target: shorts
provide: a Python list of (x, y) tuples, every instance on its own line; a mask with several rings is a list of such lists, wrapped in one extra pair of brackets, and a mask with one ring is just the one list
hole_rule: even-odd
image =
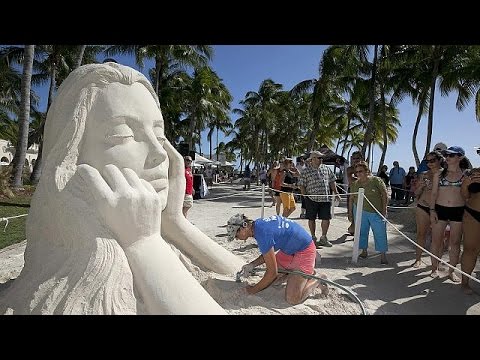
[(332, 218), (331, 209), (331, 202), (316, 202), (307, 197), (305, 198), (306, 204), (306, 211), (305, 218), (309, 220), (316, 220), (316, 218), (323, 220), (329, 220)]
[(279, 250), (276, 255), (277, 267), (287, 270), (298, 270), (304, 273), (309, 274), (313, 274), (315, 265), (316, 254), (317, 254), (315, 245), (313, 241), (311, 241), (310, 245), (305, 249), (298, 252), (292, 255), (289, 255)]
[(295, 209), (296, 207), (295, 203), (295, 199), (293, 195), (293, 193), (287, 193), (284, 192), (280, 193), (280, 198), (282, 202), (284, 209)]
[(193, 205), (193, 195), (187, 194), (186, 193), (184, 197), (183, 208), (191, 208)]

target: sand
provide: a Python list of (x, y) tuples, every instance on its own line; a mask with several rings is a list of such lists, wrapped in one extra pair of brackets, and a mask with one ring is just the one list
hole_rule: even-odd
[[(391, 226), (387, 226), (389, 246), (389, 265), (380, 265), (380, 255), (375, 253), (372, 235), (369, 241), (369, 258), (359, 259), (356, 264), (351, 262), (353, 237), (345, 234), (349, 224), (346, 218), (346, 202), (341, 202), (330, 225), (328, 237), (334, 246), (317, 250), (316, 271), (325, 273), (329, 279), (349, 289), (357, 295), (368, 314), (480, 314), (480, 284), (472, 282), (473, 295), (465, 295), (457, 284), (448, 279), (446, 269), (437, 280), (429, 276), (430, 257), (424, 256), (423, 266), (417, 269), (410, 267), (415, 257), (414, 246)], [(330, 293), (326, 296), (321, 294), (320, 289), (315, 290), (314, 294), (303, 303), (295, 306), (290, 305), (284, 300), (285, 284), (272, 286), (254, 295), (246, 295), (244, 291), (245, 282), (253, 284), (261, 279), (262, 271), (241, 282), (235, 282), (235, 275), (227, 276), (202, 271), (181, 254), (179, 254), (189, 269), (211, 295), (229, 314), (236, 315), (281, 314), (310, 315), (329, 314), (342, 315), (362, 313), (360, 305), (341, 289), (330, 285)], [(237, 240), (230, 242), (226, 240), (225, 223), (231, 215), (241, 212), (252, 218), (261, 217), (261, 191), (259, 186), (252, 185), (251, 191), (243, 191), (241, 184), (215, 184), (207, 198), (194, 201), (194, 205), (188, 214), (188, 219), (207, 235), (232, 252), (250, 262), (260, 255), (255, 240), (250, 239), (245, 242)], [(0, 290), (10, 284), (20, 274), (26, 241), (0, 250)], [(414, 209), (410, 208), (389, 210), (388, 218), (411, 239), (415, 239)], [(297, 202), (297, 210), (289, 216), (308, 230), (308, 221), (299, 218), (301, 204)], [(265, 216), (275, 215), (275, 208), (269, 207), (272, 200), (267, 195), (266, 200)], [(320, 232), (320, 221), (317, 225), (317, 237)], [(474, 273), (480, 271), (478, 263)], [(445, 253), (443, 259), (449, 259)]]

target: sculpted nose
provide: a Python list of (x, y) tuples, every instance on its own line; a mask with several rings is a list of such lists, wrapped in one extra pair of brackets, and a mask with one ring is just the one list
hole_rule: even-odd
[(149, 137), (149, 151), (148, 155), (146, 159), (146, 165), (145, 163), (146, 168), (153, 168), (161, 164), (167, 158), (167, 154), (163, 146), (163, 141), (162, 143), (153, 135)]

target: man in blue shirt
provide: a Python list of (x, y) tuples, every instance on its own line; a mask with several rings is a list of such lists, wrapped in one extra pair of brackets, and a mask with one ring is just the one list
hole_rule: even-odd
[[(250, 237), (254, 237), (261, 253), (259, 257), (243, 267), (242, 271), (244, 275), (248, 276), (254, 268), (264, 263), (266, 264), (266, 271), (262, 279), (256, 284), (252, 286), (248, 285), (245, 291), (249, 294), (254, 294), (270, 286), (277, 278), (279, 268), (294, 271), (299, 271), (310, 275), (315, 273), (314, 269), (316, 254), (316, 247), (309, 233), (297, 223), (280, 215), (275, 215), (265, 218), (260, 218), (254, 221), (248, 218), (243, 214), (236, 214), (229, 219), (227, 224), (228, 240), (230, 241), (236, 238), (245, 241)], [(286, 290), (286, 301), (293, 305), (303, 302), (313, 291), (320, 284), (323, 294), (328, 294), (328, 287), (319, 283), (316, 279), (309, 279), (299, 274), (288, 274)], [(327, 278), (322, 273), (321, 278)]]
[(404, 180), (406, 173), (404, 169), (399, 166), (399, 161), (393, 161), (393, 168), (391, 169), (389, 174), (391, 190), (391, 204), (395, 204), (400, 201), (404, 200)]

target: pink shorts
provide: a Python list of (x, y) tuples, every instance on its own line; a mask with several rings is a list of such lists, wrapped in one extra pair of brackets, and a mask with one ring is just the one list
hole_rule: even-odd
[(316, 248), (314, 242), (312, 241), (309, 246), (305, 249), (292, 255), (289, 255), (279, 250), (276, 255), (277, 266), (284, 269), (289, 270), (298, 270), (303, 272), (307, 274), (313, 274), (314, 270), (316, 255)]

